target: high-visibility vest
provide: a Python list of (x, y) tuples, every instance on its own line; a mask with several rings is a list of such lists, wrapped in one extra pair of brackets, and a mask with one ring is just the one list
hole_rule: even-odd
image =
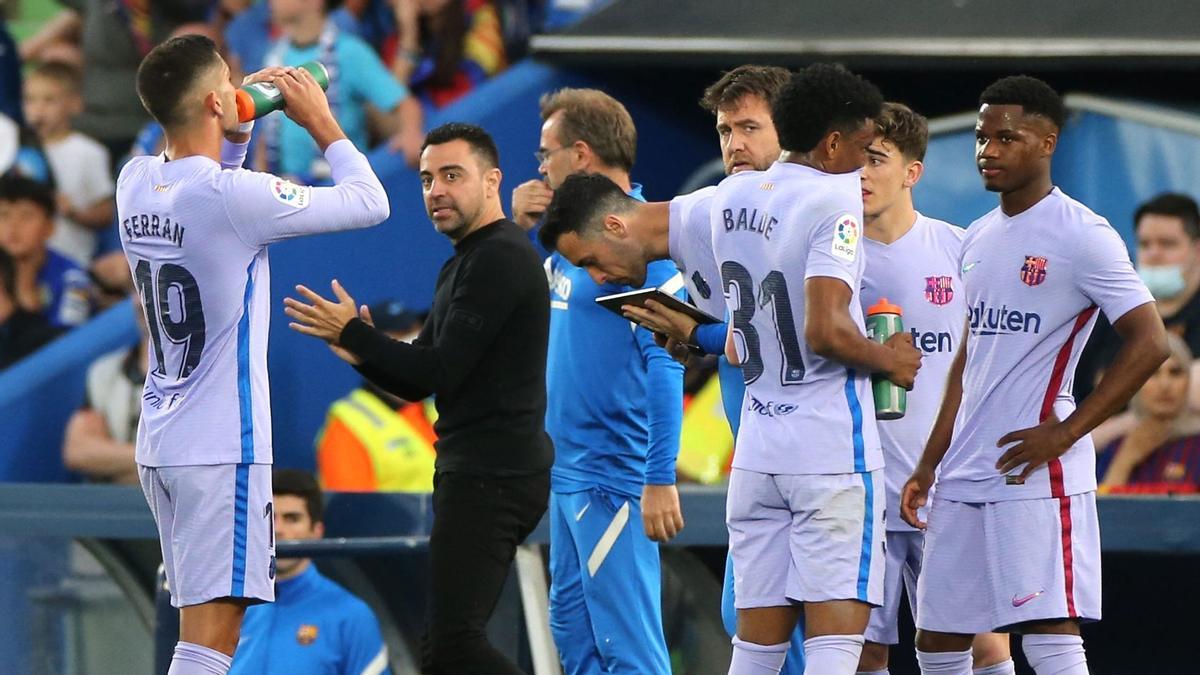
[(727, 478), (733, 455), (734, 440), (724, 413), (721, 395), (719, 378), (714, 374), (685, 407), (681, 428), (680, 449), (677, 459), (677, 471), (686, 478), (704, 484), (718, 484)]
[(316, 445), (318, 474), (323, 488), (333, 491), (389, 491), (432, 492), (435, 457), (433, 442), (436, 438), (426, 414), (424, 402), (408, 404), (398, 411), (367, 390), (360, 388), (334, 403), (328, 413), (325, 426), (319, 434)]

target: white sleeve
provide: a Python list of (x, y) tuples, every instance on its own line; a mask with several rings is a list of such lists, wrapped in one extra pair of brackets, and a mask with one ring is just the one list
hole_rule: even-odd
[(224, 184), (224, 203), (230, 220), (244, 242), (254, 247), (304, 235), (364, 228), (377, 224), (389, 216), (390, 210), (387, 195), (364, 155), (348, 140), (343, 139), (329, 146), (325, 153), (335, 185), (330, 187), (301, 186), (270, 174), (241, 170), (223, 172), (221, 179)]
[(857, 289), (860, 265), (859, 258), (863, 253), (860, 244), (863, 230), (859, 214), (846, 210), (825, 218), (810, 229), (806, 261), (805, 276), (806, 280), (814, 277), (830, 277), (842, 280), (852, 289)]
[(240, 168), (244, 165), (250, 144), (249, 138), (245, 143), (234, 143), (222, 138), (220, 154), (220, 164), (223, 169), (235, 169)]
[(1114, 323), (1127, 312), (1144, 304), (1152, 302), (1153, 298), (1132, 266), (1126, 246), (1114, 229), (1106, 222), (1098, 222), (1083, 227), (1077, 242), (1073, 268), (1077, 286), (1081, 292), (1100, 308), (1110, 323)]

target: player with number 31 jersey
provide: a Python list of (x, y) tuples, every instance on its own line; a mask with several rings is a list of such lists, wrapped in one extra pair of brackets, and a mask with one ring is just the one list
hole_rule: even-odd
[(727, 520), (733, 564), (738, 628), (730, 674), (778, 673), (802, 605), (809, 637), (805, 642), (806, 672), (850, 675), (856, 671), (870, 608), (883, 602), (883, 458), (875, 422), (870, 373), (879, 372), (910, 388), (921, 359), (907, 334), (895, 336), (884, 346), (865, 338), (859, 293), (864, 267), (861, 239), (863, 212), (859, 174), (883, 101), (875, 86), (841, 67), (818, 63), (794, 75), (775, 102), (772, 114), (783, 152), (779, 160), (764, 172), (743, 172), (725, 179), (713, 194), (710, 211), (711, 238), (731, 322), (726, 355), (741, 368), (746, 386), (728, 493)]

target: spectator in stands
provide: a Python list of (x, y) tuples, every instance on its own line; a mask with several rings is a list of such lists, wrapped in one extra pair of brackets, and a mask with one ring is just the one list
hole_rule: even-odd
[[(320, 573), (309, 558), (278, 558), (276, 577), (276, 599), (274, 603), (257, 604), (248, 608), (242, 623), (241, 637), (228, 675), (352, 675), (389, 673), (387, 650), (376, 618), (366, 603)], [(322, 494), (314, 478), (308, 473), (292, 469), (275, 469), (273, 479), (275, 537), (280, 541), (319, 539), (324, 535)]]
[(0, 176), (10, 174), (21, 175), (53, 187), (55, 183), (49, 162), (34, 133), (21, 125), (13, 118), (0, 113)]
[(499, 14), (494, 3), (487, 0), (392, 0), (397, 27), (396, 36), (384, 45), (384, 55), (392, 64), (392, 71), (398, 80), (408, 85), (427, 107), (442, 108), (507, 67), (503, 33)]
[(85, 403), (68, 420), (62, 451), (64, 466), (96, 482), (137, 485), (139, 481), (135, 461), (134, 446), (141, 409), (141, 402), (148, 361), (148, 336), (144, 312), (138, 307), (140, 300), (135, 294), (133, 311), (139, 330), (139, 342), (128, 348), (122, 348), (100, 357), (89, 366), (86, 377)]
[(80, 72), (72, 66), (61, 63), (45, 63), (33, 70), (24, 83), (24, 113), (29, 126), (36, 132), (52, 168), (58, 188), (58, 215), (50, 247), (86, 267), (95, 253), (97, 232), (111, 226), (114, 213), (113, 195), (115, 190), (108, 153), (103, 145), (72, 128), (73, 118), (83, 110), (80, 95)]
[[(355, 147), (368, 147), (365, 105), (369, 103), (379, 111), (387, 113), (392, 127), (391, 149), (401, 152), (409, 165), (416, 165), (423, 139), (423, 110), (404, 85), (396, 81), (369, 46), (357, 37), (338, 27), (327, 15), (329, 0), (272, 0), (271, 5), (273, 18), (284, 34), (271, 46), (264, 60), (267, 66), (297, 66), (310, 61), (318, 61), (325, 65), (330, 74), (328, 97), (331, 109)], [(313, 141), (298, 125), (280, 115), (271, 115), (263, 120), (259, 146), (267, 169), (275, 173), (290, 176), (307, 183), (328, 182), (330, 169)]]
[(1200, 421), (1188, 409), (1188, 394), (1191, 377), (1192, 353), (1183, 339), (1173, 334), (1168, 334), (1171, 356), (1145, 384), (1131, 402), (1135, 422), (1128, 433), (1100, 449), (1097, 460), (1097, 474), (1102, 490), (1109, 492), (1196, 492), (1200, 487)]
[(55, 199), (53, 190), (48, 186), (21, 176), (0, 176), (0, 245), (13, 259), (16, 272), (15, 293), (18, 303), (27, 309), (41, 312), (55, 327), (69, 327), (84, 323), (90, 314), (89, 280), (86, 272), (68, 258), (49, 249), (48, 242), (54, 229)]
[(27, 310), (18, 303), (14, 293), (16, 272), (13, 258), (0, 247), (0, 371), (33, 352), (56, 337), (59, 332), (39, 313)]
[[(226, 58), (235, 79), (245, 73), (254, 72), (262, 68), (272, 43), (278, 37), (279, 29), (272, 21), (272, 11), (268, 0), (223, 0), (222, 4), (226, 6), (232, 16), (224, 28), (224, 36), (229, 52)], [(333, 9), (336, 2), (330, 1), (329, 19), (342, 30), (366, 39), (360, 31), (357, 18), (345, 7)]]
[(79, 130), (100, 141), (107, 149), (113, 162), (124, 156), (147, 117), (135, 90), (135, 74), (141, 59), (180, 23), (206, 20), (213, 4), (211, 0), (160, 0), (135, 2), (128, 0), (59, 0), (64, 9), (19, 46), (25, 62), (64, 60), (62, 46), (77, 46), (82, 55), (80, 62), (84, 71), (82, 94), (83, 112), (78, 124)]
[[(333, 491), (388, 491), (431, 492), (433, 488), (434, 464), (436, 456), (433, 443), (436, 439), (431, 418), (437, 417), (430, 400), (408, 402), (365, 379), (362, 385), (330, 407), (324, 428), (319, 432), (316, 444), (318, 474), (323, 488)], [(398, 301), (385, 301), (372, 306), (369, 311), (376, 328), (397, 340), (412, 343), (422, 328), (421, 316), (408, 310)]]
[[(1200, 235), (1200, 210), (1192, 198), (1184, 194), (1163, 193), (1139, 206), (1134, 218), (1137, 243), (1136, 262), (1139, 273), (1154, 297), (1167, 330), (1183, 338), (1193, 354), (1200, 353)], [(1074, 394), (1077, 400), (1083, 400), (1095, 385), (1104, 368), (1110, 363), (1120, 346), (1120, 340), (1105, 317), (1101, 317), (1086, 348), (1076, 373)], [(1191, 403), (1193, 409), (1200, 409), (1200, 377), (1195, 377)]]

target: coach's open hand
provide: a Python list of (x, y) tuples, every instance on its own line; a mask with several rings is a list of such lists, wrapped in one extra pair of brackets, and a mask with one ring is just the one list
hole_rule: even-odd
[(1034, 470), (1066, 453), (1077, 439), (1064, 423), (1060, 422), (1052, 413), (1046, 420), (1037, 426), (1008, 433), (997, 441), (997, 447), (1002, 447), (1011, 443), (1017, 444), (1005, 451), (995, 465), (1001, 474), (1008, 474), (1022, 464), (1026, 465), (1023, 471), (1019, 474), (1018, 481), (1023, 483)]
[(676, 536), (684, 527), (684, 523), (676, 485), (644, 485), (641, 503), (643, 523), (646, 534), (651, 540), (662, 543), (666, 543)]
[(336, 279), (330, 283), (337, 302), (327, 300), (303, 285), (296, 285), (296, 291), (313, 304), (306, 304), (294, 298), (284, 298), (285, 314), (295, 320), (288, 325), (294, 330), (320, 339), (332, 345), (336, 344), (345, 326), (360, 314), (355, 301)]

